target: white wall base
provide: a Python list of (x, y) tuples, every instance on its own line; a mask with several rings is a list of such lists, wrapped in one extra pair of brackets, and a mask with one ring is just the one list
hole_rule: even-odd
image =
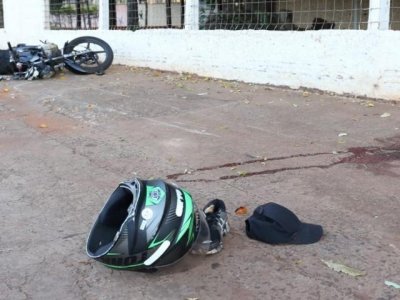
[(0, 48), (6, 49), (8, 40), (14, 44), (23, 42), (37, 44), (41, 40), (53, 41), (62, 47), (65, 41), (84, 35), (98, 36), (108, 42), (114, 50), (115, 63), (173, 71), (194, 73), (204, 76), (255, 83), (285, 86), (293, 88), (306, 87), (343, 94), (347, 94), (392, 100), (400, 100), (400, 31), (382, 30), (334, 30), (298, 32), (292, 31), (268, 31), (254, 30), (232, 31), (218, 30), (212, 31), (161, 29), (156, 30), (122, 31), (97, 30), (91, 31), (54, 31), (42, 29), (44, 5), (32, 6), (31, 10), (22, 10), (27, 14), (14, 20), (9, 10), (15, 8), (15, 1), (4, 0), (4, 8), (6, 29), (0, 29)]

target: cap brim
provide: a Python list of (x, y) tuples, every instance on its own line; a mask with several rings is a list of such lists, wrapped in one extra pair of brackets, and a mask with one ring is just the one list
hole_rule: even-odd
[(296, 244), (311, 244), (319, 241), (321, 238), (323, 234), (323, 230), (321, 226), (319, 225), (304, 223), (302, 223), (299, 230), (295, 235), (293, 238), (291, 243)]

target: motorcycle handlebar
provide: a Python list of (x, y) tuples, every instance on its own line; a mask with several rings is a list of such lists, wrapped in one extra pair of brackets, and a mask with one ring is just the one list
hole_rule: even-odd
[(12, 59), (16, 60), (14, 59), (16, 59), (16, 54), (13, 48), (12, 47), (11, 43), (9, 42), (7, 42), (10, 53), (12, 55)]

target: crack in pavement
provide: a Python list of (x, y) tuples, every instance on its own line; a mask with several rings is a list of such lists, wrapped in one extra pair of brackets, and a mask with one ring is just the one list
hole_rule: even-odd
[[(363, 165), (377, 164), (381, 163), (385, 170), (379, 170), (378, 174), (382, 174), (396, 177), (400, 176), (396, 173), (387, 170), (390, 166), (386, 163), (393, 161), (400, 160), (400, 145), (397, 143), (382, 147), (356, 147), (350, 148), (346, 151), (338, 151), (334, 153), (330, 152), (323, 152), (299, 154), (269, 158), (255, 159), (242, 162), (236, 162), (198, 168), (190, 172), (177, 173), (168, 175), (167, 179), (175, 180), (178, 182), (213, 182), (223, 180), (242, 178), (253, 176), (269, 174), (273, 174), (286, 171), (311, 169), (312, 168), (327, 169), (340, 164), (349, 163)], [(203, 178), (197, 179), (180, 179), (181, 176), (193, 174), (197, 172), (208, 171), (231, 167), (229, 168), (257, 163), (261, 163), (269, 161), (274, 161), (285, 160), (294, 158), (313, 157), (325, 155), (336, 155), (339, 154), (351, 154), (329, 164), (322, 164), (280, 168), (249, 172), (243, 172), (239, 174), (221, 176), (216, 179), (207, 179)], [(377, 171), (376, 169), (372, 171)]]

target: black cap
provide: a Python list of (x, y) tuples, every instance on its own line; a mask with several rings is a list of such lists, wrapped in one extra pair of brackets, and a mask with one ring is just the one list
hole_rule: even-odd
[(248, 237), (260, 241), (271, 244), (310, 244), (319, 241), (323, 233), (323, 228), (319, 225), (303, 223), (299, 220), (295, 214), (288, 209), (276, 203), (272, 202), (258, 206), (250, 217), (246, 221), (246, 232)]

